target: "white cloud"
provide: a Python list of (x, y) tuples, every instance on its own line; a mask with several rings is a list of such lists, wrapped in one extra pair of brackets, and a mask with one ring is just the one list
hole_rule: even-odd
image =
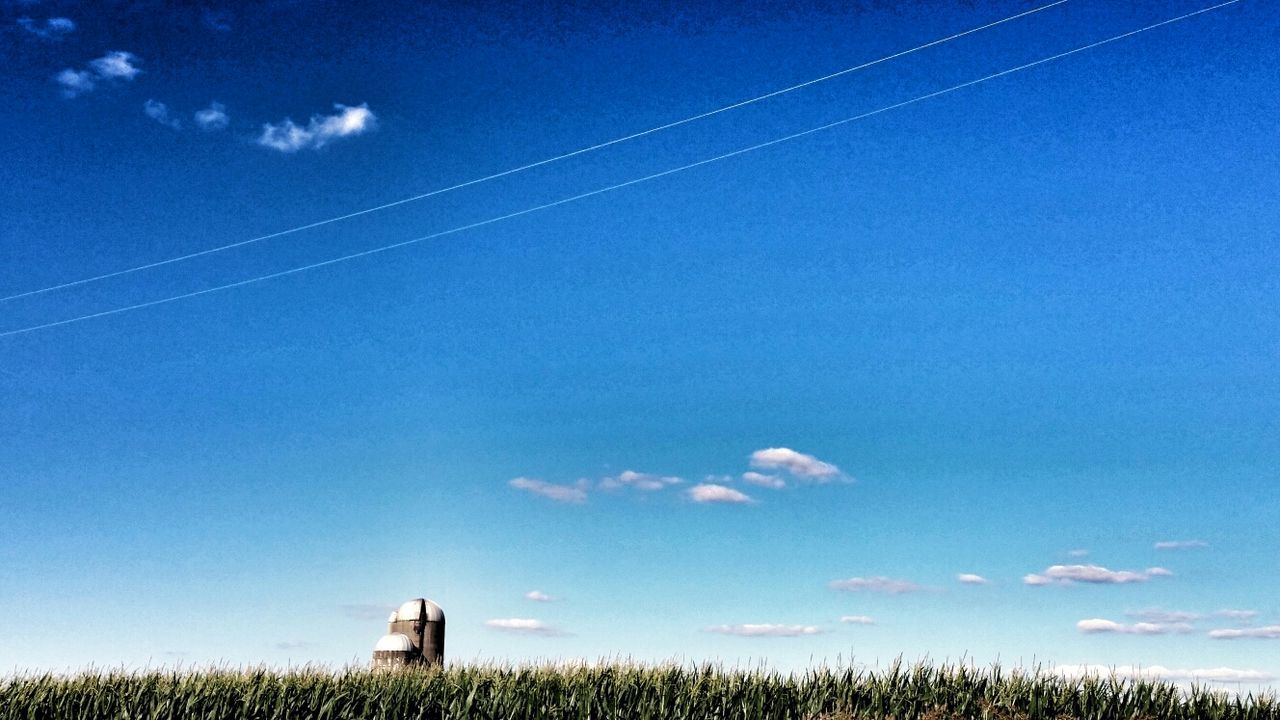
[(353, 619), (365, 621), (375, 621), (373, 620), (385, 621), (390, 613), (396, 609), (395, 606), (379, 604), (344, 604), (339, 606), (344, 615)]
[(612, 490), (622, 488), (632, 488), (647, 491), (656, 491), (674, 485), (683, 483), (683, 479), (673, 476), (660, 476), (653, 474), (637, 472), (632, 470), (626, 470), (616, 476), (601, 479), (600, 485), (601, 489)]
[(978, 585), (982, 585), (989, 584), (990, 581), (984, 577), (980, 575), (968, 573), (961, 573), (956, 576), (957, 581), (963, 584)]
[(749, 471), (742, 474), (743, 481), (749, 484), (774, 489), (780, 489), (785, 487), (786, 483), (782, 478), (776, 475), (764, 474), (752, 471)]
[(1216, 617), (1221, 617), (1247, 623), (1257, 617), (1258, 611), (1254, 610), (1234, 609), (1222, 609), (1213, 613)]
[(1211, 630), (1208, 634), (1211, 639), (1237, 639), (1246, 638), (1269, 639), (1280, 639), (1280, 625), (1251, 628), (1228, 628)]
[(847, 624), (868, 625), (874, 625), (875, 621), (873, 617), (862, 615), (848, 615), (840, 617), (839, 622)]
[(179, 120), (171, 116), (170, 110), (165, 103), (152, 99), (148, 99), (144, 104), (144, 113), (149, 117), (161, 124), (168, 126), (176, 130), (181, 128), (181, 124)]
[(745, 504), (751, 503), (755, 501), (745, 494), (735, 489), (726, 487), (722, 485), (704, 483), (688, 488), (687, 495), (692, 501), (698, 503), (714, 503)]
[(879, 576), (872, 577), (857, 577), (841, 580), (832, 581), (829, 586), (834, 589), (855, 592), (864, 591), (891, 594), (899, 594), (922, 591), (926, 588), (910, 581)]
[(290, 118), (275, 124), (264, 124), (257, 141), (259, 145), (287, 153), (296, 152), (303, 149), (316, 149), (324, 146), (335, 139), (363, 134), (376, 128), (377, 118), (367, 105), (351, 106), (335, 104), (336, 113), (328, 116), (313, 115), (305, 127), (297, 125)]
[(1197, 621), (1201, 618), (1201, 614), (1190, 612), (1165, 610), (1158, 608), (1148, 608), (1136, 611), (1126, 612), (1126, 616), (1150, 623), (1185, 623)]
[(503, 632), (546, 637), (559, 637), (567, 634), (562, 630), (536, 619), (522, 618), (506, 618), (504, 619), (492, 619), (485, 622), (486, 627)]
[(85, 70), (64, 69), (53, 78), (62, 87), (62, 95), (67, 98), (73, 98), (93, 90), (99, 80), (131, 80), (143, 71), (137, 67), (138, 58), (131, 53), (123, 51), (111, 51), (102, 57), (91, 61)]
[(558, 600), (558, 598), (547, 594), (539, 590), (532, 590), (523, 595), (526, 599), (537, 602), (552, 602)]
[(1085, 557), (1089, 555), (1089, 550), (1081, 548), (1071, 550), (1066, 553), (1068, 557), (1076, 558), (1080, 558)]
[(1109, 633), (1141, 635), (1160, 635), (1174, 633), (1184, 633), (1191, 632), (1193, 628), (1188, 623), (1162, 623), (1142, 622), (1131, 624), (1125, 624), (1099, 618), (1080, 620), (1076, 625), (1079, 631), (1086, 634)]
[(1061, 665), (1053, 669), (1054, 673), (1068, 678), (1091, 677), (1107, 678), (1113, 676), (1120, 678), (1138, 679), (1142, 678), (1163, 680), (1172, 682), (1187, 681), (1246, 682), (1267, 683), (1275, 680), (1275, 676), (1269, 673), (1255, 670), (1243, 670), (1225, 667), (1200, 669), (1172, 669), (1157, 665), (1144, 667), (1093, 665)]
[(508, 482), (511, 487), (522, 490), (559, 502), (580, 504), (585, 502), (587, 498), (585, 483), (580, 482), (574, 485), (559, 485), (532, 478), (522, 477), (517, 477)]
[(823, 630), (817, 626), (801, 625), (766, 624), (739, 624), (737, 625), (719, 625), (706, 628), (706, 632), (746, 637), (795, 637), (821, 634)]
[(1099, 565), (1052, 565), (1041, 574), (1029, 574), (1023, 577), (1023, 583), (1029, 585), (1070, 584), (1076, 583), (1101, 584), (1121, 584), (1145, 582), (1154, 577), (1171, 576), (1172, 572), (1164, 568), (1157, 567), (1149, 568), (1143, 571), (1113, 571)]
[(229, 123), (229, 117), (223, 104), (215, 101), (214, 100), (209, 107), (195, 112), (194, 117), (197, 126), (202, 130), (210, 132), (225, 129)]
[(813, 456), (798, 452), (789, 448), (778, 447), (758, 450), (751, 454), (750, 463), (753, 468), (764, 469), (783, 469), (797, 477), (825, 482), (840, 477), (841, 473), (837, 466), (822, 461)]
[(62, 86), (62, 95), (67, 98), (73, 98), (93, 90), (96, 85), (93, 74), (87, 71), (79, 71), (68, 68), (61, 71), (54, 78), (56, 82)]
[(143, 71), (136, 65), (138, 58), (134, 54), (124, 51), (111, 51), (102, 57), (92, 61), (88, 64), (98, 77), (104, 79), (116, 79), (131, 80)]
[(1208, 547), (1208, 543), (1202, 540), (1194, 539), (1196, 540), (1181, 540), (1161, 541), (1154, 543), (1154, 549), (1159, 550), (1181, 550), (1203, 548)]
[(26, 32), (46, 40), (60, 40), (68, 34), (75, 31), (76, 25), (71, 19), (63, 17), (54, 17), (46, 19), (43, 23), (39, 23), (29, 17), (22, 17), (17, 20), (17, 24)]

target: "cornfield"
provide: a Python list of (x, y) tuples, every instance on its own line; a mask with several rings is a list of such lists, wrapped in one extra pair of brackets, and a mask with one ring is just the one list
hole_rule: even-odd
[(896, 665), (882, 672), (823, 668), (796, 674), (697, 667), (614, 664), (597, 666), (499, 666), (469, 665), (389, 671), (304, 669), (295, 671), (251, 670), (92, 672), (69, 676), (29, 675), (0, 680), (0, 720), (68, 720), (80, 718), (127, 718), (140, 720), (236, 718), (258, 720), (305, 718), (320, 720), (559, 718), (570, 719), (716, 720), (769, 718), (807, 720), (982, 718), (986, 720), (1027, 720), (1079, 718), (1086, 720), (1280, 720), (1280, 705), (1272, 694), (1234, 696), (1195, 686), (1188, 690), (1162, 682), (1092, 677), (1077, 679), (961, 666)]

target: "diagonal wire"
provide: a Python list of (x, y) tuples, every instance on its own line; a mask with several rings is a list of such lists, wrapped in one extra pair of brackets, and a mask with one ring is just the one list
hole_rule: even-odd
[(316, 221), (248, 239), (102, 274), (0, 297), (0, 303), (64, 289), (192, 259), (366, 215), (479, 184), (564, 160), (673, 128), (756, 103), (855, 72), (1049, 9), (1070, 1), (1057, 0), (1048, 4), (911, 48), (797, 84), (691, 116), (579, 149), (442, 188), (353, 212)]
[(1237, 3), (1242, 0), (1228, 0), (1220, 3), (991, 74), (969, 81), (860, 114), (670, 169), (506, 214), (395, 243), (205, 289), (23, 328), (0, 332), (0, 338), (27, 333), (150, 307), (240, 287), (349, 261), (519, 217), (664, 177), (790, 141), (954, 92), (1169, 25)]

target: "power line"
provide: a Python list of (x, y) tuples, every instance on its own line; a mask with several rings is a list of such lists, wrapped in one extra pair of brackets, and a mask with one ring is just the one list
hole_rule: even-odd
[(373, 213), (504, 177), (595, 151), (756, 103), (861, 70), (1052, 8), (1070, 0), (1058, 0), (1048, 4), (911, 48), (791, 86), (695, 115), (593, 145), (442, 188), (357, 211), (297, 226), (253, 238), (89, 277), (2, 297), (0, 303), (77, 286), (200, 257), (338, 222)]
[(7, 337), (150, 307), (240, 287), (345, 262), (519, 217), (678, 173), (783, 143), (934, 98), (1105, 45), (1237, 3), (1242, 0), (1227, 0), (1221, 3), (1165, 20), (976, 79), (843, 119), (649, 175), (498, 216), (403, 241), (247, 279), (205, 289), (0, 333), (0, 337)]

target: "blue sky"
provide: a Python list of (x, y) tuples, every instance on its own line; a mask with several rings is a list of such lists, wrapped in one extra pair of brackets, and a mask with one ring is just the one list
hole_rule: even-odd
[[(244, 287), (0, 339), (0, 669), (162, 664), (364, 662), (392, 604), (425, 594), (446, 608), (450, 659), (600, 658), (765, 661), (778, 668), (894, 658), (1153, 666), (1275, 683), (1280, 619), (1278, 466), (1280, 439), (1277, 126), (1280, 17), (1264, 3), (1249, 0), (996, 80), (741, 156), (447, 237)], [(3, 5), (4, 181), (0, 186), (0, 295), (9, 296), (261, 236), (473, 179), (721, 107), (1034, 8), (1033, 4), (636, 4), (492, 6), (270, 2), (253, 6), (43, 2)], [(198, 291), (466, 225), (659, 172), (900, 102), (1204, 7), (1186, 2), (1121, 4), (1073, 0), (1035, 15), (741, 109), (440, 196), (208, 256), (0, 303), (0, 333)]]

